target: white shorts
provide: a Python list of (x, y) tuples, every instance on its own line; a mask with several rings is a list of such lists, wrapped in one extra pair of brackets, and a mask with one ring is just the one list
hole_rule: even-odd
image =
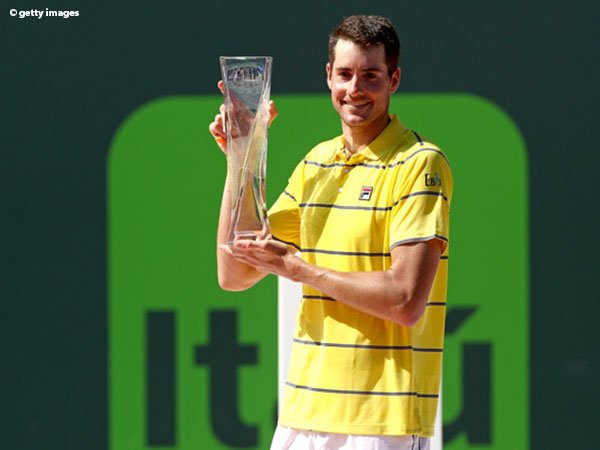
[(285, 427), (278, 425), (274, 435), (270, 450), (429, 450), (429, 438), (410, 435), (404, 436), (350, 435), (301, 430)]

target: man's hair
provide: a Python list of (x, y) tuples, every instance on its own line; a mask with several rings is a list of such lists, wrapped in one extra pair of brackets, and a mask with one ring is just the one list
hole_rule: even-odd
[(395, 71), (398, 66), (400, 54), (400, 42), (396, 32), (391, 22), (388, 18), (382, 16), (364, 15), (353, 15), (343, 19), (341, 23), (332, 30), (329, 37), (328, 53), (329, 63), (333, 66), (335, 55), (335, 47), (339, 39), (351, 41), (355, 44), (363, 46), (377, 45), (382, 44), (384, 47), (386, 62), (390, 76)]

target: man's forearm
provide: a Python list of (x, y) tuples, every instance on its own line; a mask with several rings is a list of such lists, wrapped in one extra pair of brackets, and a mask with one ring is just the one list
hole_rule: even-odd
[(320, 267), (304, 262), (299, 263), (294, 279), (308, 285), (339, 301), (365, 313), (406, 326), (412, 326), (418, 321), (424, 311), (441, 253), (436, 242), (418, 244), (402, 250), (406, 259), (410, 259), (411, 264), (404, 264), (403, 259), (397, 259), (390, 270), (370, 272), (341, 272)]
[(231, 202), (230, 179), (228, 173), (224, 188), (219, 219), (217, 238), (217, 254), (218, 274), (219, 284), (223, 289), (235, 291), (244, 290), (252, 286), (267, 274), (258, 271), (253, 267), (236, 260), (236, 259), (220, 247), (222, 245), (227, 245), (229, 231), (231, 222)]

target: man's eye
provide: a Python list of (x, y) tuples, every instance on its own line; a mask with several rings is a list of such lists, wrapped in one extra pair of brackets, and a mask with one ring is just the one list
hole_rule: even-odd
[(374, 73), (366, 73), (365, 77), (369, 80), (373, 80), (377, 78), (377, 75)]

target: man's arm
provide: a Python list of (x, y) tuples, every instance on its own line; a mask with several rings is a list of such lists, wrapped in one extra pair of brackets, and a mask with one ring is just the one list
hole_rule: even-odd
[(225, 250), (228, 246), (227, 242), (231, 219), (231, 198), (229, 173), (226, 180), (221, 204), (217, 236), (217, 260), (219, 285), (223, 289), (231, 291), (239, 291), (247, 289), (251, 287), (267, 275), (267, 272), (260, 272), (253, 267), (239, 261), (232, 257), (230, 253)]
[[(239, 261), (232, 257), (230, 253), (223, 249), (227, 247), (228, 233), (230, 228), (231, 216), (231, 189), (230, 174), (228, 173), (225, 183), (220, 211), (217, 235), (217, 254), (218, 276), (219, 284), (224, 290), (237, 291), (248, 289), (267, 275), (265, 272), (260, 272), (253, 267)], [(226, 134), (224, 128), (225, 116), (225, 108), (222, 104), (219, 112), (215, 117), (214, 121), (209, 125), (209, 130), (222, 152), (226, 155)], [(270, 102), (269, 117), (269, 125), (277, 115), (277, 111), (273, 103), (274, 102)], [(223, 82), (219, 80), (218, 87), (223, 93)]]
[(262, 271), (276, 274), (309, 285), (341, 302), (365, 313), (406, 326), (413, 326), (423, 314), (443, 249), (443, 243), (437, 239), (427, 241), (401, 245), (394, 248), (391, 253), (392, 263), (389, 270), (369, 272), (342, 272), (328, 269), (307, 263), (293, 254), (284, 244), (271, 240), (255, 242), (240, 242), (226, 251), (233, 257)]

